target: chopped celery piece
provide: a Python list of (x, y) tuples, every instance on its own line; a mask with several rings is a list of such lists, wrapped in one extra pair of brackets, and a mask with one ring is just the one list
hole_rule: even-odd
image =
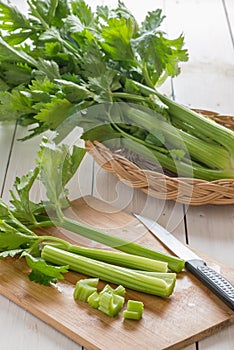
[(128, 300), (127, 307), (127, 308), (128, 309), (124, 310), (123, 315), (124, 319), (129, 319), (140, 320), (142, 317), (143, 312), (144, 308), (144, 306), (143, 302), (132, 300)]
[(125, 300), (123, 295), (115, 294), (120, 291), (123, 294), (123, 289), (125, 293), (125, 289), (121, 286), (122, 288), (118, 291), (118, 287), (114, 289), (108, 285), (107, 284), (99, 294), (96, 290), (88, 297), (87, 301), (89, 305), (95, 308), (112, 317), (115, 317), (119, 312), (122, 308)]
[(90, 306), (96, 309), (98, 309), (99, 305), (99, 293), (97, 291), (93, 292), (88, 298), (87, 301)]
[(140, 312), (142, 313), (143, 311), (144, 306), (143, 302), (129, 299), (127, 303), (127, 310), (131, 311)]
[(74, 299), (77, 299), (81, 301), (85, 301), (86, 302), (89, 296), (95, 292), (97, 291), (97, 286), (99, 279), (97, 278), (91, 278), (89, 279), (82, 279), (77, 282), (74, 291)]
[(98, 309), (109, 316), (114, 317), (117, 315), (122, 308), (124, 304), (124, 297), (121, 296), (113, 293), (112, 294), (108, 292), (101, 292), (99, 295), (99, 305)]

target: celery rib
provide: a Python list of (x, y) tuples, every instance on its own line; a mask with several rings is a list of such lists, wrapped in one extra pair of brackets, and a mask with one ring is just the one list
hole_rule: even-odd
[[(117, 252), (108, 250), (98, 249), (91, 248), (74, 245), (65, 246), (61, 245), (61, 248), (72, 253), (78, 254), (84, 256), (105, 262), (120, 266), (129, 267), (129, 268), (148, 271), (167, 272), (168, 268), (168, 263), (162, 261), (156, 260), (134, 255), (121, 252)], [(59, 248), (58, 244), (55, 246)]]
[(55, 218), (53, 219), (51, 218), (52, 223), (57, 226), (78, 234), (87, 238), (103, 244), (129, 254), (146, 257), (147, 258), (162, 261), (168, 263), (168, 268), (176, 272), (180, 272), (184, 269), (185, 261), (177, 257), (148, 248), (136, 243), (128, 241), (118, 237), (108, 234), (97, 229), (92, 228), (77, 222), (68, 218), (64, 218), (62, 221)]

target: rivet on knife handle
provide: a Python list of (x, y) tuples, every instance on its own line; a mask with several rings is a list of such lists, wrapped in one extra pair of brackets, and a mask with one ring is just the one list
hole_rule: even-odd
[(211, 268), (206, 265), (204, 261), (198, 260), (188, 260), (185, 265), (186, 269), (190, 271), (194, 275), (201, 281), (214, 293), (227, 304), (230, 308), (234, 310), (234, 286), (227, 280), (217, 272)]

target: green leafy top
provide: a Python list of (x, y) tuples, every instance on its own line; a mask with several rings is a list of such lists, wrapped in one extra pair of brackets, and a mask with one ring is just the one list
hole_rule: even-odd
[[(40, 133), (48, 129), (55, 129), (76, 110), (81, 110), (85, 107), (105, 102), (122, 101), (121, 97), (115, 98), (114, 91), (124, 92), (126, 80), (136, 81), (150, 87), (154, 87), (160, 84), (169, 76), (174, 76), (180, 73), (179, 62), (188, 60), (187, 51), (183, 49), (184, 36), (171, 40), (159, 29), (164, 17), (160, 8), (148, 13), (143, 23), (139, 25), (134, 16), (120, 0), (115, 8), (111, 9), (106, 6), (98, 6), (94, 12), (84, 0), (28, 0), (28, 12), (25, 16), (13, 5), (0, 2), (0, 120), (13, 120), (18, 119), (23, 125), (34, 124), (29, 137)], [(134, 92), (142, 96), (140, 91)]]

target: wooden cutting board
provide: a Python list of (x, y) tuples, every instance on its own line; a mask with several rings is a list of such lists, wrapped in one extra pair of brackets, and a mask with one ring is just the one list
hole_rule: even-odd
[[(73, 294), (74, 285), (78, 279), (84, 276), (71, 272), (67, 273), (64, 281), (58, 283), (56, 287), (45, 287), (28, 280), (28, 269), (23, 259), (19, 260), (8, 258), (0, 261), (0, 293), (8, 298), (87, 349), (115, 350), (124, 349), (144, 349), (148, 350), (167, 349), (180, 349), (218, 331), (223, 327), (231, 324), (234, 320), (234, 313), (205, 287), (187, 272), (179, 273), (174, 293), (167, 299), (127, 290), (127, 298), (143, 301), (145, 306), (144, 314), (141, 321), (123, 320), (121, 313), (115, 318), (111, 318), (99, 311), (91, 308), (87, 303), (73, 301)], [(125, 238), (165, 252), (165, 250), (158, 241), (147, 231), (145, 227), (129, 214), (119, 211), (92, 197), (88, 196), (74, 201), (72, 208), (68, 214), (76, 219)], [(77, 243), (96, 247), (101, 245), (60, 229), (55, 228), (45, 231), (50, 234), (61, 236)], [(206, 258), (207, 262), (234, 283), (234, 269), (223, 265), (211, 259)], [(99, 287), (102, 288), (106, 283), (100, 282)]]

